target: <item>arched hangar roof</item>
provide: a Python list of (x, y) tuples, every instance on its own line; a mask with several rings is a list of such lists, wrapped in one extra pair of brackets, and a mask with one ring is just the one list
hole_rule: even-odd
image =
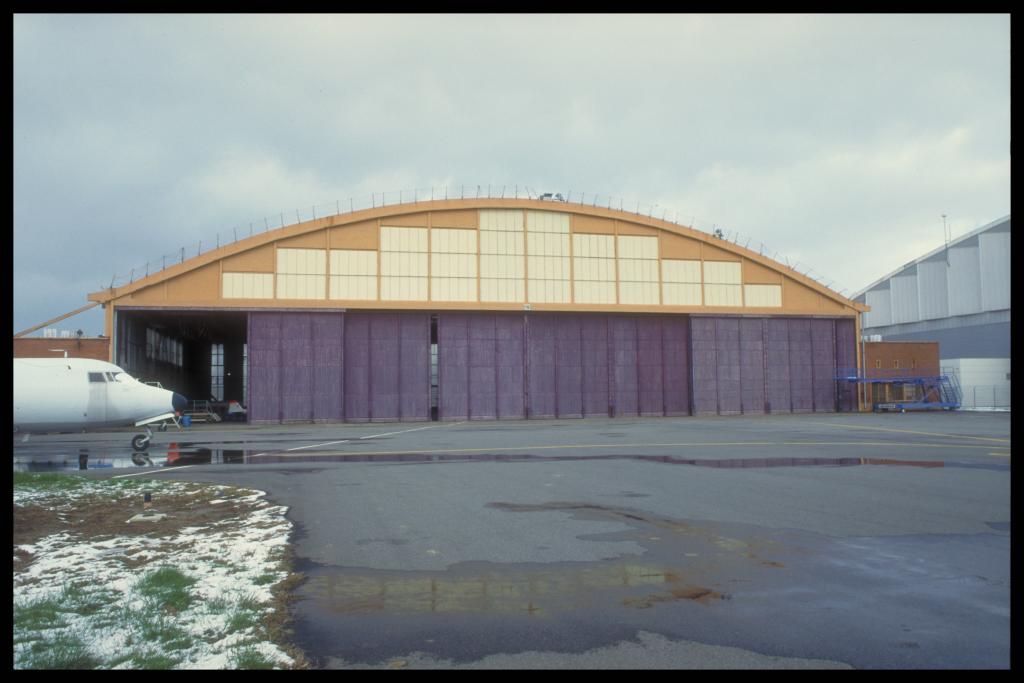
[(721, 314), (854, 316), (868, 308), (765, 256), (703, 232), (658, 219), (612, 209), (531, 199), (456, 199), (393, 205), (316, 219), (259, 234), (210, 251), (125, 285), (92, 293), (87, 298), (111, 307), (197, 309), (434, 309), (665, 312)]

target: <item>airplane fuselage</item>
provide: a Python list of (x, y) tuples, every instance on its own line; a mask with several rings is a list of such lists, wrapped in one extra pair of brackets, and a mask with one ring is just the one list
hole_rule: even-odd
[(13, 423), (15, 431), (33, 433), (89, 430), (122, 426), (132, 426), (170, 417), (183, 407), (184, 397), (167, 390), (141, 383), (116, 365), (98, 360), (75, 358), (25, 358), (13, 360)]

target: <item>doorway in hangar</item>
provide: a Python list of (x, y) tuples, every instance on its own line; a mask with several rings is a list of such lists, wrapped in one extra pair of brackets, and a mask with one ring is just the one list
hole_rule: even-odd
[(227, 416), (228, 402), (236, 401), (245, 408), (248, 403), (248, 312), (238, 311), (162, 310), (117, 308), (116, 313), (115, 363), (142, 382), (158, 382), (164, 388), (183, 394), (191, 401), (207, 401), (210, 409), (223, 417)]

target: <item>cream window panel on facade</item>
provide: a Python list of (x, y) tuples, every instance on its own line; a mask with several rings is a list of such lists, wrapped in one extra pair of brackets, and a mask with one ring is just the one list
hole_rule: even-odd
[(615, 237), (611, 235), (573, 234), (573, 283), (576, 303), (587, 304), (612, 304), (617, 303), (615, 251)]
[(619, 303), (627, 304), (656, 305), (660, 303), (660, 285), (658, 271), (658, 238), (653, 236), (618, 236), (618, 247)]
[(277, 298), (286, 299), (326, 299), (326, 281), (327, 251), (322, 249), (302, 249), (280, 248), (277, 251)]
[(662, 259), (661, 266), (663, 304), (668, 305), (675, 305), (698, 306), (702, 304), (701, 267), (701, 262), (697, 260)]
[(569, 215), (545, 211), (528, 211), (526, 220), (528, 232), (528, 260), (527, 264), (528, 282), (528, 301), (538, 303), (567, 303), (571, 302)]
[(477, 248), (475, 231), (448, 229), (433, 229), (431, 237), (431, 301), (477, 301)]
[(763, 307), (782, 307), (782, 300), (781, 285), (761, 284), (749, 284), (744, 286), (744, 301), (746, 306)]
[(519, 210), (495, 209), (481, 209), (479, 212), (479, 225), (481, 231), (488, 230), (522, 232), (524, 227), (523, 220), (523, 212)]
[(704, 303), (708, 306), (742, 306), (742, 285), (720, 284), (714, 284), (706, 283), (704, 286)]
[(377, 300), (377, 264), (378, 256), (376, 251), (356, 250), (330, 250), (330, 299)]
[(740, 262), (706, 261), (703, 264), (704, 290), (704, 303), (708, 306), (743, 306), (741, 278), (741, 266)]
[(737, 262), (711, 261), (704, 261), (704, 282), (707, 284), (721, 284), (740, 285), (742, 281), (741, 276), (741, 264)]
[(480, 300), (486, 302), (522, 302), (526, 301), (525, 268), (525, 248), (523, 212), (515, 210), (480, 210), (479, 248), (480, 254)]
[(702, 286), (699, 284), (665, 282), (662, 286), (663, 298), (663, 304), (668, 305), (698, 306), (702, 304)]
[(222, 280), (222, 298), (273, 299), (273, 273), (238, 273), (224, 272)]
[(428, 229), (400, 227), (382, 226), (380, 232), (380, 299), (385, 300), (412, 301), (427, 301), (428, 248)]
[(526, 224), (530, 232), (569, 234), (570, 228), (570, 223), (569, 214), (555, 212), (530, 210), (526, 212)]

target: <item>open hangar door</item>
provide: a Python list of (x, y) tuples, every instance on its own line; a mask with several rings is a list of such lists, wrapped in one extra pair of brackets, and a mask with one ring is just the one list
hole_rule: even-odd
[(236, 401), (244, 407), (247, 403), (247, 357), (248, 313), (243, 311), (166, 310), (117, 308), (116, 315), (115, 363), (142, 382), (158, 382), (165, 388), (184, 394), (190, 402), (206, 401), (209, 409), (225, 418), (229, 401)]

